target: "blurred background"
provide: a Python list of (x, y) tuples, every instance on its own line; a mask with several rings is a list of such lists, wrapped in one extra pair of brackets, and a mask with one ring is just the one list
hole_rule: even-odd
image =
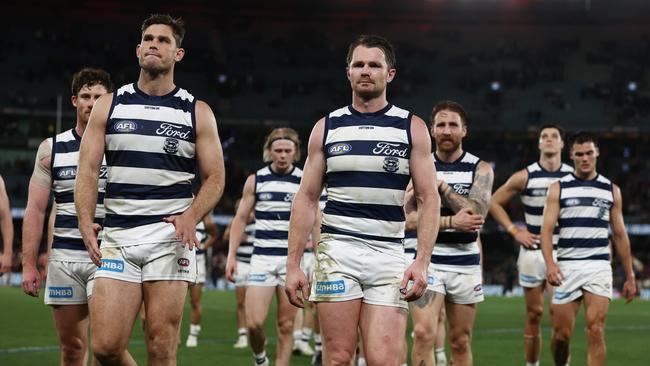
[[(226, 189), (213, 213), (222, 230), (229, 221), (246, 176), (262, 166), (262, 146), (265, 135), (274, 127), (289, 126), (300, 132), (304, 149), (314, 122), (332, 110), (350, 103), (351, 93), (345, 74), (347, 45), (361, 33), (375, 33), (387, 37), (396, 47), (397, 75), (388, 92), (389, 101), (428, 120), (432, 105), (445, 98), (463, 103), (471, 118), (464, 148), (494, 165), (496, 190), (512, 173), (538, 159), (536, 132), (541, 123), (559, 123), (570, 133), (580, 130), (595, 131), (600, 139), (599, 171), (622, 188), (624, 211), (642, 297), (650, 299), (650, 138), (650, 89), (646, 66), (650, 57), (650, 2), (639, 0), (423, 0), (379, 1), (359, 0), (275, 1), (245, 0), (234, 2), (160, 0), (153, 3), (116, 0), (67, 1), (11, 1), (3, 4), (3, 35), (0, 39), (0, 173), (6, 181), (15, 226), (13, 279), (1, 279), (19, 284), (22, 217), (36, 150), (42, 140), (75, 125), (75, 112), (70, 102), (71, 75), (82, 67), (98, 67), (109, 71), (116, 86), (137, 81), (139, 69), (135, 55), (142, 20), (155, 11), (186, 19), (185, 58), (176, 67), (176, 83), (211, 105), (216, 115), (226, 159)], [(519, 246), (489, 219), (482, 233), (486, 291), (495, 294), (518, 294), (515, 262)], [(212, 286), (224, 286), (220, 279), (228, 243), (223, 242), (211, 252)], [(510, 214), (522, 222), (524, 211), (518, 202), (511, 203)], [(617, 289), (622, 282), (622, 271), (615, 270)]]

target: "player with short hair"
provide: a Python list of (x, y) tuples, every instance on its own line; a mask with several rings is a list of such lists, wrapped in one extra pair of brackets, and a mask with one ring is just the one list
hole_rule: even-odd
[(274, 293), (277, 300), (277, 325), (278, 337), (276, 360), (276, 365), (289, 365), (293, 343), (293, 322), (297, 309), (290, 304), (284, 291), (286, 271), (288, 228), (291, 204), (298, 189), (302, 175), (302, 170), (293, 164), (300, 159), (300, 141), (297, 132), (290, 128), (275, 128), (266, 138), (263, 151), (263, 160), (270, 164), (247, 177), (239, 206), (231, 225), (226, 273), (227, 279), (234, 282), (237, 269), (236, 254), (243, 238), (245, 227), (251, 212), (255, 211), (255, 239), (247, 282), (245, 308), (249, 340), (257, 365), (269, 365), (265, 350), (266, 336), (264, 332), (264, 325)]
[[(430, 156), (431, 147), (425, 124), (421, 119), (387, 102), (386, 89), (395, 76), (395, 56), (392, 45), (382, 36), (362, 35), (349, 45), (347, 59), (347, 76), (352, 89), (352, 104), (336, 110), (317, 122), (311, 133), (304, 176), (292, 209), (287, 267), (287, 294), (294, 305), (303, 307), (301, 297), (317, 303), (323, 340), (323, 364), (348, 365), (354, 356), (357, 343), (357, 327), (361, 330), (366, 360), (371, 365), (397, 365), (402, 355), (407, 313), (407, 302), (420, 298), (426, 287), (426, 275), (434, 239), (437, 233), (439, 199), (435, 187), (435, 169)], [(405, 218), (404, 199), (406, 188), (412, 177), (419, 211), (418, 251), (416, 260), (407, 269), (403, 247)], [(323, 212), (320, 241), (317, 248), (316, 265), (311, 286), (300, 268), (300, 262), (309, 233), (315, 221), (319, 198), (326, 184), (327, 202)]]
[[(596, 138), (589, 133), (581, 132), (573, 138), (570, 151), (570, 157), (574, 164), (574, 172), (550, 185), (541, 228), (541, 241), (542, 251), (547, 268), (547, 281), (556, 287), (551, 306), (552, 334), (551, 351), (556, 365), (568, 365), (570, 357), (570, 341), (580, 305), (584, 302), (588, 345), (586, 365), (605, 365), (606, 355), (605, 336), (605, 321), (612, 296), (612, 273), (608, 232), (609, 227), (612, 233), (611, 238), (626, 275), (622, 294), (628, 303), (633, 300), (637, 291), (629, 244), (622, 213), (622, 195), (619, 187), (597, 172), (597, 160), (600, 155)], [(557, 260), (553, 255), (553, 237), (557, 225), (559, 229), (559, 237), (557, 247)]]
[[(39, 248), (43, 235), (43, 229), (48, 204), (53, 191), (55, 217), (51, 252), (49, 257), (44, 302), (52, 307), (61, 353), (61, 365), (85, 365), (88, 346), (88, 331), (89, 327), (88, 300), (91, 295), (96, 266), (92, 262), (85, 248), (78, 226), (73, 196), (75, 178), (78, 172), (80, 142), (86, 131), (91, 112), (99, 98), (114, 89), (108, 72), (100, 69), (84, 68), (74, 74), (71, 88), (72, 94), (71, 101), (76, 110), (76, 123), (74, 127), (45, 140), (39, 146), (29, 187), (28, 200), (23, 221), (23, 291), (29, 295), (39, 297), (41, 278), (37, 265)], [(99, 155), (99, 184), (95, 186), (94, 215), (90, 218), (99, 225), (104, 217), (104, 191), (107, 168)]]
[[(98, 361), (107, 364), (134, 364), (133, 360), (124, 357), (136, 316), (143, 300), (147, 315), (145, 335), (148, 362), (152, 364), (175, 364), (179, 330), (188, 284), (194, 282), (197, 276), (195, 248), (198, 242), (195, 229), (200, 220), (211, 211), (221, 196), (224, 185), (224, 167), (216, 120), (209, 106), (174, 84), (174, 65), (183, 59), (185, 52), (181, 45), (185, 32), (183, 20), (166, 15), (153, 14), (143, 22), (140, 42), (135, 49), (141, 70), (138, 81), (121, 87), (114, 93), (100, 98), (95, 106), (81, 145), (78, 174), (75, 189), (75, 199), (80, 230), (91, 259), (98, 266), (90, 306), (93, 350)], [(93, 223), (100, 161), (105, 150), (108, 169), (105, 202), (106, 211), (101, 249), (97, 241), (98, 225)], [(198, 194), (194, 197), (192, 185), (197, 167), (202, 181)]]
[[(491, 216), (520, 244), (519, 255), (517, 263), (519, 274), (519, 284), (523, 287), (526, 306), (526, 317), (524, 329), (524, 353), (527, 366), (538, 366), (541, 347), (541, 322), (543, 314), (545, 288), (552, 298), (553, 287), (546, 283), (546, 268), (539, 243), (539, 236), (542, 220), (542, 215), (547, 195), (548, 186), (573, 171), (572, 167), (562, 162), (562, 151), (564, 147), (565, 132), (558, 124), (545, 124), (540, 127), (538, 135), (538, 148), (540, 152), (538, 161), (515, 173), (500, 187), (493, 194), (490, 206)], [(526, 228), (516, 228), (505, 209), (506, 204), (513, 199), (516, 195), (520, 195), (525, 211)], [(557, 244), (558, 237), (556, 232), (553, 237), (554, 249)]]

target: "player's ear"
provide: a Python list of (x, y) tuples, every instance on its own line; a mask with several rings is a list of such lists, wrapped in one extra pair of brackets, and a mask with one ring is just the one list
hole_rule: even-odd
[(388, 70), (388, 75), (387, 82), (390, 83), (394, 78), (396, 74), (396, 69), (394, 68), (392, 68)]
[(142, 45), (138, 44), (136, 46), (136, 55), (138, 59), (140, 56), (141, 46)]
[(76, 109), (77, 105), (77, 97), (78, 96), (75, 95), (71, 96), (71, 102), (72, 104)]
[(178, 48), (175, 55), (174, 60), (177, 62), (181, 61), (183, 58), (185, 53), (184, 48)]

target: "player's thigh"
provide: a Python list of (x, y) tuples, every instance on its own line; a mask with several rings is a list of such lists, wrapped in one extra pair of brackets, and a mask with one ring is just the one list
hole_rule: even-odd
[(256, 286), (250, 285), (246, 287), (245, 306), (245, 310), (247, 322), (250, 325), (256, 325), (263, 324), (266, 320), (271, 302), (276, 290), (276, 287), (264, 286)]
[(285, 286), (277, 286), (276, 290), (277, 302), (277, 323), (281, 324), (289, 320), (294, 319), (299, 309), (290, 303), (285, 291)]
[(553, 327), (556, 331), (561, 330), (565, 332), (571, 333), (574, 327), (577, 314), (579, 310), (581, 302), (581, 299), (577, 299), (572, 301), (568, 303), (558, 304), (551, 304), (552, 315), (551, 318)]
[(367, 359), (372, 356), (375, 360), (370, 360), (369, 364), (375, 364), (394, 359), (396, 364), (400, 357), (407, 319), (407, 310), (401, 307), (384, 306), (362, 303), (359, 324), (361, 331), (361, 335), (364, 341), (364, 354)]
[(610, 301), (608, 298), (585, 291), (584, 295), (585, 317), (587, 326), (604, 325), (607, 315)]
[(140, 308), (142, 300), (142, 293), (141, 284), (108, 278), (101, 277), (95, 278), (93, 286), (93, 294), (89, 301), (90, 314), (92, 334), (94, 340), (103, 341), (110, 339), (117, 341), (121, 346), (126, 347), (132, 328), (136, 316)]
[(342, 352), (353, 356), (356, 348), (357, 330), (359, 322), (360, 312), (362, 304), (360, 299), (353, 299), (355, 300), (331, 302), (319, 302), (315, 305), (318, 311), (321, 333), (324, 346), (329, 352)]
[(142, 286), (143, 290), (144, 304), (147, 315), (147, 319), (146, 323), (147, 333), (150, 337), (155, 337), (163, 332), (172, 332), (177, 328), (180, 323), (185, 302), (185, 295), (187, 291), (188, 283), (185, 281), (169, 280), (171, 281), (159, 281), (143, 282)]
[(444, 295), (430, 290), (427, 290), (423, 296), (417, 300), (409, 303), (409, 308), (413, 323), (414, 328), (416, 332), (423, 331), (432, 335), (435, 331), (444, 301)]
[(472, 329), (476, 315), (476, 304), (459, 304), (447, 301), (445, 305), (447, 318), (449, 327), (448, 331), (450, 340), (455, 339), (464, 335), (470, 335), (471, 337)]
[(81, 339), (85, 345), (86, 344), (89, 324), (89, 312), (87, 304), (79, 304), (75, 305), (56, 305), (52, 306), (53, 316), (55, 323), (58, 336), (61, 343), (72, 342), (76, 343), (76, 340)]
[(542, 310), (544, 305), (544, 285), (534, 287), (524, 287), (524, 297), (527, 309), (530, 311)]
[(189, 286), (189, 290), (191, 302), (194, 304), (199, 303), (201, 300), (203, 289), (203, 283), (196, 283)]

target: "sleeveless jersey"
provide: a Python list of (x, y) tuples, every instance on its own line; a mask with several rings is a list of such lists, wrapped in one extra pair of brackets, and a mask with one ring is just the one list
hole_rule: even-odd
[(253, 254), (286, 256), (288, 249), (288, 233), (291, 205), (295, 195), (298, 191), (303, 170), (295, 166), (290, 172), (281, 175), (272, 171), (269, 165), (256, 172), (255, 191), (256, 196), (255, 213), (255, 237)]
[[(539, 236), (542, 222), (543, 211), (546, 201), (548, 188), (552, 183), (573, 172), (573, 168), (566, 164), (562, 163), (561, 168), (554, 172), (548, 171), (541, 167), (539, 163), (535, 162), (526, 167), (528, 176), (524, 192), (520, 195), (525, 211), (525, 220), (528, 231)], [(556, 227), (553, 237), (554, 248), (557, 244), (559, 231)], [(532, 250), (540, 250), (540, 244), (538, 240)]]
[(165, 216), (182, 214), (193, 202), (192, 184), (196, 170), (195, 147), (195, 98), (185, 90), (177, 87), (169, 94), (162, 96), (150, 96), (139, 90), (136, 84), (129, 84), (120, 88), (114, 95), (107, 123), (105, 152), (108, 169), (105, 203), (106, 211), (104, 241), (103, 245), (110, 247), (176, 241), (174, 225), (161, 221)]
[(404, 245), (404, 249), (405, 253), (414, 254), (416, 253), (417, 247), (417, 231), (415, 230), (406, 230), (405, 233)]
[[(470, 274), (480, 272), (480, 250), (477, 242), (478, 232), (462, 232), (451, 229), (439, 230), (431, 260), (436, 270)], [(473, 184), (475, 173), (481, 159), (470, 153), (464, 152), (456, 162), (444, 163), (433, 153), (437, 174), (437, 179), (446, 182), (458, 194), (462, 196), (468, 196)], [(452, 216), (456, 214), (450, 208), (441, 205), (440, 216)]]
[(236, 255), (236, 260), (239, 262), (250, 263), (251, 256), (253, 252), (254, 247), (255, 235), (255, 222), (253, 221), (252, 223), (248, 223), (245, 228), (245, 240), (243, 240), (237, 250)]
[[(78, 229), (78, 223), (74, 201), (74, 187), (79, 157), (79, 151), (81, 138), (73, 128), (48, 139), (52, 148), (51, 163), (52, 188), (56, 205), (56, 213), (51, 256), (52, 260), (73, 260), (79, 262), (91, 262), (90, 258), (83, 242), (81, 234)], [(94, 222), (102, 225), (105, 213), (103, 204), (106, 179), (106, 164), (104, 160), (100, 169), (98, 185), (98, 194)], [(99, 238), (101, 240), (101, 231)]]
[(410, 131), (412, 113), (389, 104), (385, 108), (373, 113), (359, 113), (351, 105), (332, 112), (326, 117), (323, 144), (326, 167), (327, 202), (324, 209), (321, 230), (323, 240), (331, 239), (342, 242), (361, 242), (374, 247), (402, 248), (404, 235), (405, 218), (403, 206), (406, 187), (410, 179), (410, 171), (409, 162), (412, 142)]
[(582, 180), (571, 174), (560, 179), (560, 211), (558, 221), (558, 225), (560, 229), (560, 236), (558, 241), (557, 260), (561, 268), (576, 269), (606, 269), (611, 268), (610, 263), (608, 232), (610, 217), (610, 211), (614, 201), (611, 180), (599, 175), (592, 180)]

